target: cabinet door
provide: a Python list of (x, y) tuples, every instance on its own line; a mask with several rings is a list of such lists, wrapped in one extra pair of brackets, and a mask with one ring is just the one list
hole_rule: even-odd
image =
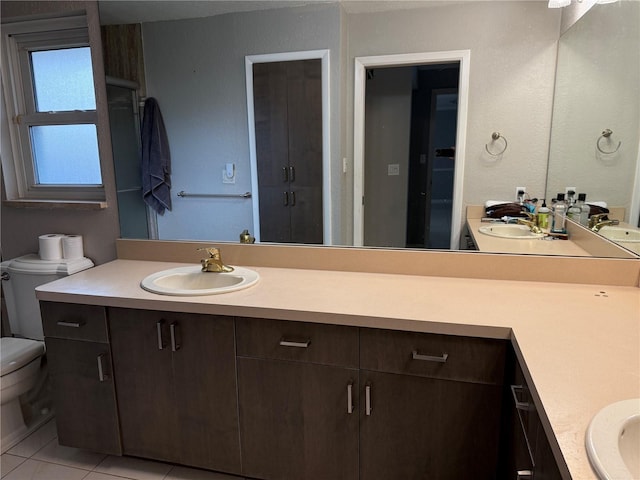
[(176, 404), (173, 411), (178, 414), (179, 426), (174, 444), (180, 454), (181, 462), (188, 465), (234, 473), (240, 473), (240, 438), (239, 440), (234, 335), (234, 327), (232, 318), (204, 315), (183, 315), (181, 319), (172, 321), (177, 350), (173, 354), (173, 367)]
[(109, 308), (110, 333), (118, 404), (120, 415), (123, 450), (125, 454), (167, 461), (179, 462), (179, 451), (175, 448), (177, 427), (172, 379), (171, 348), (169, 340), (168, 322), (157, 312)]
[[(244, 475), (261, 479), (286, 480), (348, 480), (356, 480), (358, 476), (358, 371), (354, 369), (274, 360), (268, 360), (240, 357), (238, 363), (240, 418)], [(348, 409), (349, 391), (351, 389), (352, 409)]]
[[(463, 478), (491, 479), (495, 477), (499, 435), (501, 396), (501, 388), (497, 386), (367, 371), (361, 372), (360, 447), (360, 480), (371, 480), (397, 478), (405, 480), (419, 479), (456, 480)], [(367, 402), (371, 408), (367, 412)]]
[(52, 386), (52, 394), (55, 407), (58, 436), (60, 444), (110, 454), (122, 455), (118, 425), (115, 393), (108, 344), (55, 338), (46, 338), (47, 356)]

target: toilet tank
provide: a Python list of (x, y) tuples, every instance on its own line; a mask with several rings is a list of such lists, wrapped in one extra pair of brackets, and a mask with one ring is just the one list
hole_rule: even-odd
[(41, 285), (92, 267), (94, 262), (86, 258), (65, 260), (64, 259), (51, 261), (41, 260), (37, 254), (30, 254), (0, 263), (0, 267), (2, 274), (2, 283), (7, 309), (11, 331), (12, 335), (38, 340), (44, 339), (39, 303), (35, 295), (35, 288)]

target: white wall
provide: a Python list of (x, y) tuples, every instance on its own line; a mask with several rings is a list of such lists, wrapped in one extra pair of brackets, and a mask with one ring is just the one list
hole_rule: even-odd
[[(533, 196), (541, 197), (544, 193), (552, 107), (557, 42), (560, 28), (560, 11), (547, 8), (546, 2), (497, 2), (426, 3), (425, 7), (394, 12), (360, 13), (348, 15), (348, 65), (347, 78), (353, 78), (353, 58), (363, 56), (457, 50), (471, 50), (470, 85), (464, 187), (464, 204), (482, 204), (486, 199), (512, 200), (516, 186), (526, 186)], [(507, 139), (510, 147), (497, 161), (486, 154), (485, 149), (493, 131), (500, 131)], [(346, 153), (352, 152), (353, 112), (353, 82), (347, 79), (348, 143), (344, 147)]]
[[(340, 65), (341, 13), (338, 5), (332, 4), (223, 15), (196, 19), (143, 24), (143, 38), (148, 96), (157, 97), (167, 128), (172, 158), (172, 194), (173, 210), (158, 217), (159, 237), (165, 239), (196, 239), (237, 241), (239, 233), (245, 228), (252, 230), (251, 200), (235, 199), (181, 198), (175, 196), (181, 190), (198, 193), (240, 193), (251, 191), (244, 61), (246, 55), (325, 49), (330, 49), (331, 75), (331, 120), (332, 155), (335, 195), (339, 197), (341, 188), (340, 129)], [(222, 167), (227, 162), (234, 162), (236, 166), (236, 185), (222, 184)], [(339, 201), (334, 212), (334, 230), (339, 230), (340, 220)]]

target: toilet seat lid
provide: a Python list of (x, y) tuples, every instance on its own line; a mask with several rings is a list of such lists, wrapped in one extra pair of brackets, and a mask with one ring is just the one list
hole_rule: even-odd
[(22, 338), (8, 337), (2, 337), (0, 340), (0, 358), (1, 362), (0, 377), (8, 374), (24, 366), (33, 360), (44, 354), (45, 350), (44, 342)]

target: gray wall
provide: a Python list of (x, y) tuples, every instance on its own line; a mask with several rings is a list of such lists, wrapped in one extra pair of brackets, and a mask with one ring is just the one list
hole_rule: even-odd
[[(148, 95), (158, 98), (168, 132), (172, 159), (173, 210), (158, 218), (159, 236), (166, 239), (209, 239), (237, 241), (239, 233), (246, 228), (252, 231), (252, 201), (239, 199), (181, 198), (175, 196), (181, 190), (199, 193), (241, 193), (251, 190), (245, 74), (245, 55), (326, 49), (330, 49), (332, 167), (335, 195), (339, 197), (341, 188), (340, 173), (340, 65), (341, 13), (338, 4), (321, 5), (223, 15), (205, 18), (143, 24), (143, 39)], [(236, 164), (236, 185), (222, 184), (222, 167), (228, 161)], [(338, 206), (334, 212), (334, 230), (339, 230), (340, 210)]]
[[(367, 80), (365, 108), (367, 113), (365, 129), (365, 174), (364, 245), (386, 247), (406, 247), (409, 156), (411, 125), (411, 100), (413, 75), (411, 68), (389, 69), (374, 69), (373, 78)], [(399, 166), (398, 175), (388, 175), (388, 168), (390, 164)]]

